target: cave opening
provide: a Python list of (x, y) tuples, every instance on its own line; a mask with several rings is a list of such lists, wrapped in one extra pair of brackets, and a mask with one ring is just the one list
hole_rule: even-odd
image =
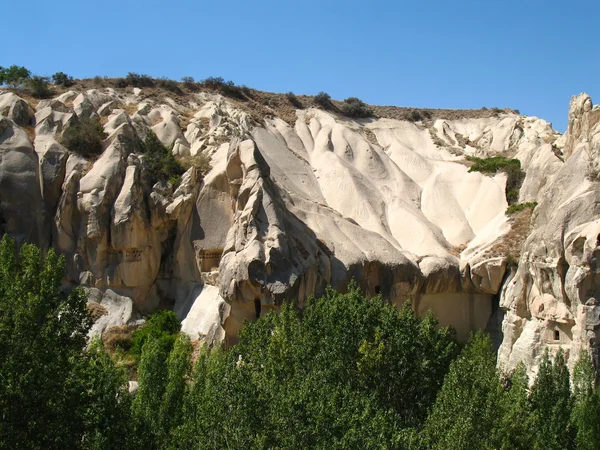
[(255, 310), (256, 319), (260, 318), (261, 312), (261, 302), (259, 298), (255, 298), (254, 300), (254, 304)]
[(554, 330), (554, 340), (559, 341), (560, 339), (560, 334), (559, 330)]

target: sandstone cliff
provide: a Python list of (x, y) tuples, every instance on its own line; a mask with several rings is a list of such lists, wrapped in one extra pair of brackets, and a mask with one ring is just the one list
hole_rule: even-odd
[[(571, 101), (568, 132), (562, 136), (543, 120), (506, 111), (437, 112), (429, 118), (413, 121), (394, 118), (393, 108), (375, 108), (380, 117), (355, 120), (313, 107), (283, 112), (275, 106), (262, 106), (259, 118), (245, 102), (208, 91), (180, 96), (134, 89), (75, 89), (37, 104), (12, 92), (0, 91), (0, 232), (58, 250), (67, 257), (67, 283), (89, 287), (90, 300), (101, 304), (107, 312), (95, 326), (96, 333), (162, 307), (173, 308), (183, 321), (183, 329), (194, 337), (233, 342), (244, 319), (252, 319), (290, 299), (302, 305), (310, 295), (322, 293), (328, 284), (342, 290), (353, 277), (370, 296), (379, 293), (398, 305), (410, 299), (420, 315), (431, 308), (444, 324), (454, 325), (463, 340), (471, 330), (488, 328), (500, 342), (500, 365), (509, 369), (522, 359), (534, 372), (544, 347), (563, 347), (571, 357), (583, 346), (595, 348), (600, 309), (595, 300), (597, 253), (600, 242), (600, 201), (598, 153), (600, 146), (600, 111), (584, 93)], [(170, 183), (148, 183), (148, 167), (138, 147), (150, 129), (179, 158), (210, 155), (212, 169), (204, 176), (192, 166), (175, 189)], [(519, 159), (524, 174), (517, 201), (538, 203), (538, 208), (507, 215), (507, 175), (470, 172), (467, 157), (500, 156)], [(99, 117), (107, 134), (101, 154), (93, 160), (71, 152), (60, 144), (60, 136), (73, 124), (90, 117)]]

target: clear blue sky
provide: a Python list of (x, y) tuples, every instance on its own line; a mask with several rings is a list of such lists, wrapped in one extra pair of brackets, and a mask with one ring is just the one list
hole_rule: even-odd
[(59, 2), (3, 0), (0, 6), (3, 40), (0, 62), (2, 66), (18, 64), (45, 76), (61, 70), (76, 77), (123, 76), (129, 71), (170, 78), (219, 76), (265, 91), (313, 94), (324, 91), (339, 100), (353, 95), (371, 104), (449, 108), (510, 107), (549, 120), (559, 132), (565, 130), (570, 96), (585, 91), (600, 103), (600, 0), (549, 0), (379, 1), (275, 0), (205, 1), (105, 0), (101, 2), (64, 0)]

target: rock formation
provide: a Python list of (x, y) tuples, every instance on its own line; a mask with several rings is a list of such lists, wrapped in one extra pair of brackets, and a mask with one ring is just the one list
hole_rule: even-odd
[[(33, 106), (13, 92), (0, 92), (0, 231), (62, 252), (67, 258), (67, 283), (89, 287), (90, 299), (107, 311), (94, 327), (95, 334), (163, 307), (173, 308), (182, 320), (185, 333), (212, 341), (234, 342), (242, 323), (292, 300), (302, 306), (310, 295), (320, 295), (328, 284), (342, 290), (354, 277), (368, 295), (380, 294), (398, 306), (409, 299), (420, 316), (432, 308), (443, 325), (453, 325), (463, 341), (471, 330), (487, 328), (500, 341), (499, 364), (508, 370), (523, 359), (534, 372), (544, 348), (564, 347), (571, 363), (581, 347), (597, 348), (600, 307), (595, 299), (600, 241), (600, 201), (598, 153), (600, 149), (600, 111), (584, 93), (571, 101), (568, 130), (563, 137), (543, 120), (506, 111), (450, 112), (419, 121), (401, 120), (390, 115), (356, 120), (312, 107), (296, 110), (293, 117), (280, 117), (275, 109), (257, 119), (243, 102), (205, 91), (181, 97), (144, 95), (144, 89), (105, 89), (72, 90)], [(150, 183), (147, 163), (138, 148), (150, 130), (179, 158), (191, 160), (201, 154), (211, 157), (211, 170), (204, 175), (192, 165), (176, 188), (165, 182)], [(507, 175), (469, 171), (469, 158), (499, 156), (518, 159), (525, 174), (518, 194), (520, 202), (538, 202), (538, 208), (507, 216)], [(85, 158), (61, 146), (61, 134), (80, 120), (99, 118), (108, 136), (97, 159)]]

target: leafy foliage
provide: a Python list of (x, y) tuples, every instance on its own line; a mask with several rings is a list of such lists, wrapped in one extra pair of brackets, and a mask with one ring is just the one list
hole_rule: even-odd
[(501, 171), (507, 174), (506, 196), (507, 200), (510, 205), (515, 204), (518, 200), (519, 190), (526, 174), (521, 169), (521, 162), (517, 159), (508, 159), (502, 156), (496, 156), (488, 158), (481, 158), (468, 156), (467, 160), (475, 163), (470, 167), (469, 172), (477, 171), (488, 174), (494, 174)]
[(70, 76), (62, 72), (56, 72), (56, 73), (52, 75), (52, 81), (53, 81), (55, 85), (57, 85), (65, 87), (69, 87), (73, 85), (74, 83), (73, 77)]
[(539, 372), (531, 393), (530, 399), (532, 403), (534, 424), (536, 432), (536, 448), (551, 449), (561, 449), (572, 448), (573, 432), (570, 422), (572, 403), (569, 375), (561, 349), (553, 363), (550, 359), (547, 349), (539, 366)]
[(367, 118), (373, 116), (373, 111), (363, 102), (359, 99), (355, 97), (350, 97), (345, 99), (340, 108), (343, 114), (346, 116), (354, 118)]
[(78, 122), (72, 125), (65, 130), (61, 139), (61, 143), (69, 150), (87, 157), (95, 155), (99, 155), (102, 151), (102, 142), (107, 136), (100, 122), (95, 118), (90, 118), (81, 117)]
[(331, 101), (331, 97), (326, 93), (322, 91), (321, 90), (314, 98), (314, 104), (324, 109), (332, 109), (333, 105)]
[(144, 345), (151, 340), (158, 340), (167, 352), (171, 350), (181, 326), (174, 311), (162, 310), (151, 315), (146, 324), (133, 333), (133, 343), (131, 349), (131, 353), (135, 355), (142, 355), (142, 350)]
[(41, 99), (50, 97), (53, 94), (49, 87), (49, 78), (35, 75), (26, 80), (25, 83), (30, 90), (33, 97)]
[(250, 95), (250, 91), (247, 87), (243, 86), (237, 86), (234, 82), (230, 80), (226, 81), (221, 77), (209, 77), (199, 82), (205, 88), (216, 91), (226, 96), (241, 99), (239, 100), (244, 100)]
[(312, 299), (302, 313), (291, 306), (284, 306), (280, 314), (272, 313), (243, 328), (238, 344), (227, 353), (216, 350), (202, 354), (198, 360), (192, 385), (186, 401), (184, 425), (177, 431), (182, 447), (222, 448), (228, 446), (236, 448), (270, 447), (291, 448), (318, 448), (326, 445), (336, 448), (379, 448), (391, 442), (400, 442), (411, 432), (408, 428), (422, 423), (457, 349), (450, 330), (437, 327), (433, 316), (418, 320), (408, 305), (399, 311), (379, 298), (365, 299), (355, 286), (346, 295), (330, 290), (321, 299)]
[(506, 213), (508, 215), (521, 211), (527, 208), (534, 210), (538, 203), (536, 202), (525, 202), (523, 203), (515, 204), (511, 205), (507, 208)]
[(124, 395), (123, 380), (114, 369), (104, 353), (94, 344), (86, 353), (86, 337), (91, 325), (83, 291), (76, 289), (69, 296), (60, 291), (64, 268), (64, 259), (50, 249), (44, 259), (38, 247), (27, 244), (22, 245), (19, 253), (15, 253), (15, 243), (5, 235), (0, 244), (0, 377), (2, 384), (0, 391), (0, 448), (79, 448), (79, 442), (89, 443), (89, 448), (104, 448), (102, 442), (113, 442), (111, 436), (121, 424), (112, 422), (113, 418), (121, 417), (121, 423), (127, 424), (127, 399)]
[(5, 68), (0, 66), (0, 85), (6, 84), (7, 85), (14, 88), (22, 85), (26, 79), (31, 78), (31, 72), (23, 66), (12, 65), (11, 67)]
[(290, 104), (296, 108), (303, 109), (303, 105), (302, 103), (294, 93), (290, 91), (291, 92), (286, 93), (285, 95), (286, 99), (290, 102)]
[(143, 145), (144, 160), (153, 185), (158, 181), (167, 181), (174, 185), (178, 184), (181, 176), (185, 171), (184, 167), (177, 160), (171, 151), (167, 149), (153, 132), (149, 131)]
[(60, 290), (65, 260), (50, 249), (44, 259), (39, 249), (25, 243), (17, 254), (14, 242), (4, 235), (0, 247), (0, 448), (125, 449), (301, 448), (520, 449), (595, 449), (600, 447), (600, 395), (595, 387), (596, 375), (590, 357), (583, 351), (575, 367), (572, 392), (564, 355), (559, 351), (552, 361), (548, 352), (542, 359), (536, 381), (529, 391), (525, 367), (520, 364), (510, 376), (499, 376), (490, 338), (482, 333), (474, 334), (457, 359), (458, 349), (451, 330), (439, 327), (431, 314), (418, 319), (408, 305), (398, 310), (379, 297), (365, 298), (353, 283), (345, 295), (328, 289), (322, 299), (311, 298), (302, 312), (288, 303), (279, 314), (272, 312), (242, 328), (238, 344), (227, 350), (203, 347), (192, 369), (193, 345), (188, 337), (179, 333), (180, 324), (173, 312), (163, 311), (150, 316), (145, 327), (135, 332), (134, 345), (139, 351), (138, 391), (134, 398), (128, 393), (126, 376), (97, 339), (86, 345), (91, 322), (84, 293), (76, 288), (69, 296)]
[(458, 359), (452, 363), (449, 373), (437, 398), (433, 409), (427, 420), (425, 435), (428, 448), (439, 449), (475, 449), (494, 448), (494, 425), (501, 420), (501, 387), (495, 365), (496, 361), (489, 336), (478, 333), (471, 337), (469, 344)]

